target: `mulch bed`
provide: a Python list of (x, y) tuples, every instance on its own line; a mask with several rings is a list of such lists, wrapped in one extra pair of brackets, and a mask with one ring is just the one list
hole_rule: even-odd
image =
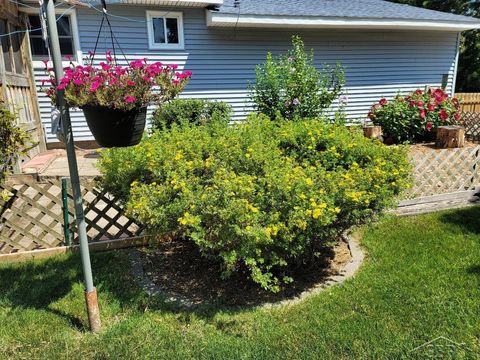
[(172, 241), (158, 244), (154, 247), (144, 249), (141, 256), (145, 274), (168, 296), (183, 298), (196, 305), (209, 304), (228, 306), (253, 306), (268, 303), (272, 303), (294, 298), (304, 292), (326, 281), (330, 276), (337, 275), (351, 259), (351, 254), (347, 244), (343, 240), (333, 247), (324, 247), (318, 251), (323, 254), (310, 263), (303, 265), (291, 270), (290, 276), (294, 278), (293, 284), (289, 284), (280, 292), (275, 294), (261, 289), (259, 285), (250, 280), (247, 271), (234, 274), (229, 279), (221, 279), (221, 262), (215, 259), (202, 256), (197, 248), (192, 242), (184, 241)]

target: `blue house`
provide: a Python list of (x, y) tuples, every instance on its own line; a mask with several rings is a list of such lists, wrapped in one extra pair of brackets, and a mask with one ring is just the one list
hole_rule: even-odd
[[(454, 92), (459, 52), (459, 40), (461, 31), (480, 27), (480, 19), (460, 16), (377, 0), (184, 0), (106, 0), (114, 32), (128, 60), (146, 57), (150, 60), (178, 64), (180, 69), (189, 69), (194, 75), (181, 97), (200, 98), (226, 101), (234, 107), (234, 120), (242, 119), (252, 108), (248, 95), (248, 83), (254, 81), (255, 66), (264, 61), (268, 51), (276, 54), (283, 53), (290, 47), (292, 34), (300, 35), (308, 48), (314, 49), (317, 66), (339, 62), (345, 67), (347, 84), (346, 109), (349, 119), (365, 118), (370, 106), (382, 96), (390, 97), (396, 94), (427, 86), (445, 86), (449, 94)], [(83, 0), (88, 6), (57, 6), (59, 30), (63, 55), (73, 55), (74, 62), (80, 62), (95, 45), (102, 14), (100, 3), (94, 0)], [(32, 30), (29, 35), (36, 79), (39, 89), (45, 76), (43, 61), (47, 56), (40, 29), (41, 24), (37, 10), (26, 6), (21, 9), (28, 17)], [(51, 103), (40, 91), (39, 104), (48, 144), (52, 148), (58, 141), (51, 131)], [(73, 130), (77, 141), (88, 142), (93, 140), (81, 111), (72, 111)], [(108, 33), (104, 31), (100, 36), (97, 53), (112, 49)]]

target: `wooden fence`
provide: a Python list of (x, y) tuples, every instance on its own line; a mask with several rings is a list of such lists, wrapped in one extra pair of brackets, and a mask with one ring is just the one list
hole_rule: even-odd
[(465, 128), (465, 135), (467, 140), (473, 142), (480, 143), (480, 112), (462, 112), (462, 124)]
[[(0, 185), (0, 254), (2, 254), (57, 247), (65, 244), (62, 195), (61, 182), (56, 180), (42, 182), (28, 181), (19, 185)], [(135, 237), (141, 235), (143, 228), (125, 215), (121, 207), (114, 198), (98, 189), (94, 183), (87, 182), (82, 184), (82, 191), (84, 202), (88, 236), (92, 242)], [(68, 210), (71, 221), (68, 225), (75, 235), (74, 211), (72, 194), (69, 190), (69, 206)], [(76, 235), (72, 242), (77, 243)]]
[(467, 112), (480, 112), (480, 93), (458, 93), (454, 95), (461, 100), (461, 107), (462, 111)]
[(407, 192), (406, 197), (412, 199), (434, 195), (451, 193), (470, 190), (474, 190), (476, 186), (480, 186), (480, 146), (473, 145), (462, 148), (452, 149), (436, 149), (431, 146), (412, 146), (409, 156), (413, 166), (413, 178), (414, 184), (412, 188)]

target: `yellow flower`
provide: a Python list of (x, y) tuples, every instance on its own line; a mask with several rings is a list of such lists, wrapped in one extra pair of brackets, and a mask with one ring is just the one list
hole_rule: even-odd
[(177, 162), (178, 161), (182, 159), (183, 157), (183, 155), (181, 151), (180, 151), (178, 152), (177, 152), (174, 158)]
[(313, 186), (314, 183), (312, 179), (311, 178), (307, 178), (305, 181), (306, 185), (309, 186)]
[(312, 217), (315, 219), (317, 219), (322, 215), (323, 211), (322, 209), (317, 207), (317, 208), (314, 209), (312, 213)]

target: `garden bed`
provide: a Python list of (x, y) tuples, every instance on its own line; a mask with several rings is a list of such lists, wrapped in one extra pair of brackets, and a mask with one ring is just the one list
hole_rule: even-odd
[(225, 306), (254, 306), (269, 303), (274, 303), (295, 298), (302, 294), (327, 282), (332, 276), (339, 275), (347, 263), (351, 261), (352, 257), (348, 244), (341, 239), (336, 246), (326, 247), (317, 250), (321, 255), (311, 262), (298, 265), (289, 271), (289, 275), (296, 280), (291, 284), (287, 285), (278, 293), (274, 293), (261, 289), (248, 275), (247, 270), (234, 273), (229, 279), (222, 279), (222, 263), (219, 259), (203, 257), (198, 249), (191, 241), (174, 241), (161, 243), (153, 249), (148, 247), (141, 251), (141, 257), (144, 273), (168, 298), (181, 299), (192, 305), (214, 304)]

